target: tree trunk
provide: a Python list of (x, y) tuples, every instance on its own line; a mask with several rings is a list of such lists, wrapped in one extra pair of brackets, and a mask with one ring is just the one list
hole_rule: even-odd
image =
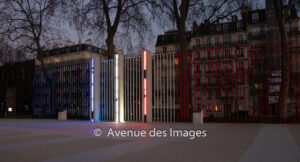
[(283, 12), (283, 8), (282, 1), (280, 0), (275, 0), (275, 12), (278, 24), (281, 40), (281, 78), (282, 78), (281, 82), (280, 93), (280, 97), (279, 101), (281, 114), (280, 115), (281, 118), (286, 120), (287, 118), (287, 104), (288, 92), (290, 84), (290, 60), (288, 46), (289, 43), (287, 37), (287, 32), (285, 26), (285, 22)]
[(113, 58), (114, 54), (115, 47), (114, 46), (114, 35), (110, 34), (109, 33), (106, 39), (106, 44), (108, 49), (108, 53), (111, 58)]
[(186, 29), (185, 22), (187, 17), (189, 6), (189, 0), (182, 0), (179, 9), (180, 13), (180, 17), (178, 16), (176, 20), (177, 27), (178, 31), (179, 46), (181, 53), (180, 61), (181, 63), (180, 76), (179, 81), (180, 79), (180, 106), (181, 110), (180, 114), (182, 118), (181, 120), (188, 121), (192, 120), (191, 119), (191, 98), (190, 75), (190, 71), (189, 56), (187, 39)]

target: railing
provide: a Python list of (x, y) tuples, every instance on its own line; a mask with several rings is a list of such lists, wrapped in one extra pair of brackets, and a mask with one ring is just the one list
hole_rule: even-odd
[(248, 33), (248, 37), (251, 38), (263, 38), (267, 36), (267, 32), (263, 31), (259, 31), (261, 32), (252, 32)]
[(244, 41), (232, 41), (226, 42), (220, 43), (222, 42), (218, 43), (203, 44), (197, 45), (193, 45), (192, 48), (193, 49), (207, 48), (216, 47), (220, 47), (233, 46), (244, 45), (248, 43), (248, 41), (246, 40), (242, 40)]

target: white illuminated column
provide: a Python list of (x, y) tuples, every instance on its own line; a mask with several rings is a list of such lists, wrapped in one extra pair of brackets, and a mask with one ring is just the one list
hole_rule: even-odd
[(114, 60), (116, 61), (114, 63), (115, 67), (115, 73), (114, 77), (115, 85), (115, 122), (124, 122), (124, 99), (123, 82), (123, 54), (121, 53), (117, 53), (119, 54), (115, 54)]
[(115, 121), (118, 122), (119, 122), (119, 72), (118, 74), (119, 69), (119, 65), (118, 54), (116, 54), (115, 57)]

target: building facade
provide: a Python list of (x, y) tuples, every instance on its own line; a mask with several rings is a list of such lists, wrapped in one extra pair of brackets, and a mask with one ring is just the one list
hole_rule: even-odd
[[(281, 52), (281, 44), (277, 21), (275, 19), (273, 2), (266, 0), (266, 9), (252, 10), (247, 7), (241, 10), (241, 19), (239, 20), (237, 16), (233, 16), (230, 22), (211, 24), (207, 22), (198, 26), (195, 22), (190, 30), (189, 41), (190, 50), (183, 52), (178, 52), (178, 40), (168, 32), (163, 35), (158, 36), (156, 46), (156, 53), (153, 55), (168, 55), (172, 53), (180, 60), (174, 80), (181, 82), (183, 75), (180, 75), (180, 65), (184, 64), (191, 67), (188, 71), (192, 88), (189, 95), (192, 97), (191, 105), (186, 104), (184, 112), (191, 114), (190, 106), (192, 106), (192, 111), (203, 110), (205, 118), (209, 121), (225, 121), (235, 120), (242, 118), (249, 121), (253, 121), (269, 119), (272, 120), (280, 115), (279, 102), (279, 92), (281, 80), (281, 68), (280, 64)], [(285, 20), (289, 41), (287, 40), (289, 52), (291, 55), (291, 83), (289, 88), (288, 107), (288, 116), (299, 118), (299, 86), (297, 81), (299, 72), (299, 40), (300, 22), (294, 7), (292, 6), (290, 10), (284, 11), (288, 14)], [(186, 86), (177, 88), (188, 91), (190, 87)], [(182, 61), (184, 57), (188, 58), (188, 65)], [(179, 97), (177, 102), (186, 102)], [(176, 31), (171, 31), (172, 35), (177, 35)], [(171, 101), (171, 97), (166, 95), (167, 100)], [(179, 103), (177, 109), (182, 109)], [(156, 73), (160, 75), (154, 77), (160, 77), (161, 73)], [(173, 65), (177, 64), (174, 60)], [(172, 72), (173, 68), (168, 70)]]
[(98, 90), (100, 85), (99, 81), (100, 75), (100, 63), (99, 65), (100, 60), (108, 59), (107, 52), (103, 49), (93, 46), (90, 40), (85, 43), (76, 45), (68, 44), (64, 47), (58, 47), (44, 51), (44, 61), (45, 63), (43, 68), (39, 60), (35, 59), (35, 68), (33, 72), (33, 103), (33, 118), (57, 118), (58, 113), (67, 109), (67, 119), (82, 119), (86, 120), (99, 118), (99, 97), (100, 93)]
[(34, 60), (27, 61), (14, 63), (9, 63), (4, 65), (0, 67), (0, 118), (31, 118), (32, 110), (32, 73), (34, 66)]

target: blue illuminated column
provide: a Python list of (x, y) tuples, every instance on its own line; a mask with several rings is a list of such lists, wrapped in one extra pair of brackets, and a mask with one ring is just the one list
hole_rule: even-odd
[(90, 96), (91, 101), (90, 106), (91, 104), (91, 120), (94, 121), (94, 114), (95, 98), (95, 59), (93, 56), (91, 59), (91, 80), (90, 84), (91, 84), (90, 86), (91, 90), (90, 88), (91, 98)]

